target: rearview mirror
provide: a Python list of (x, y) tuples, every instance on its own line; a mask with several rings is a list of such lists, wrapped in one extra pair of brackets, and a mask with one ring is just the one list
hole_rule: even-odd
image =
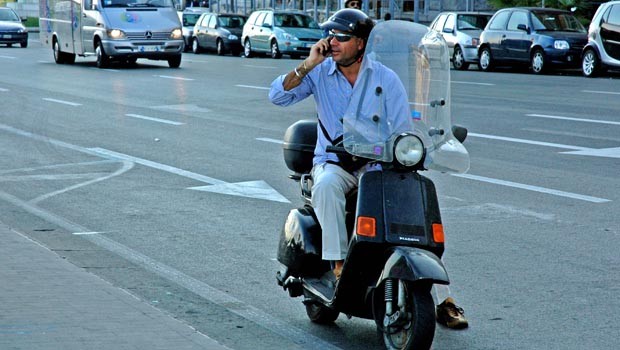
[(529, 35), (529, 30), (527, 26), (524, 24), (519, 24), (517, 27), (518, 30), (521, 30), (527, 32)]
[(453, 125), (452, 128), (452, 132), (455, 137), (459, 142), (464, 143), (464, 142), (467, 137), (468, 132), (467, 128), (464, 127), (459, 125)]

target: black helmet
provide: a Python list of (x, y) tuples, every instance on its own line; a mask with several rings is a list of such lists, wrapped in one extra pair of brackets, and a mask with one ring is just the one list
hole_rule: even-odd
[(367, 40), (374, 25), (374, 22), (363, 12), (361, 10), (349, 8), (345, 8), (336, 12), (326, 21), (320, 25), (323, 30), (338, 30), (350, 33), (362, 39)]

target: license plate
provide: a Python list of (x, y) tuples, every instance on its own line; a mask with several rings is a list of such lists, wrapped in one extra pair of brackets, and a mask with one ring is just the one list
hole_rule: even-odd
[(304, 43), (303, 47), (310, 48), (315, 44), (313, 43)]
[(140, 46), (138, 50), (141, 52), (156, 52), (161, 51), (161, 50), (160, 46)]
[(6, 34), (2, 36), (4, 39), (11, 39), (12, 37), (12, 35), (8, 34)]

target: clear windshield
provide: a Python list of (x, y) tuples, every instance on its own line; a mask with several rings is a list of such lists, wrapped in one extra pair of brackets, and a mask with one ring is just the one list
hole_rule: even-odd
[[(393, 144), (396, 137), (403, 132), (410, 132), (420, 137), (426, 150), (424, 168), (450, 172), (466, 172), (469, 167), (469, 155), (461, 143), (455, 139), (451, 131), (450, 100), (450, 64), (447, 45), (441, 35), (425, 26), (407, 21), (392, 20), (378, 23), (371, 33), (360, 73), (356, 82), (351, 101), (343, 120), (344, 128), (344, 146), (349, 153), (358, 156), (386, 162), (393, 161)], [(390, 70), (396, 74), (396, 82), (391, 79)], [(384, 66), (389, 68), (388, 73), (381, 69)]]
[(559, 31), (565, 31), (586, 33), (586, 29), (575, 16), (569, 14), (550, 12), (539, 12), (533, 12), (532, 20), (533, 28), (536, 30)]

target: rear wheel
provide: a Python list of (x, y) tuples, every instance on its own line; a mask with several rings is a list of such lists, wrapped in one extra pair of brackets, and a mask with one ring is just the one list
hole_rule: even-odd
[(583, 54), (582, 65), (582, 72), (585, 77), (593, 77), (597, 76), (600, 72), (601, 65), (600, 60), (598, 56), (594, 50), (589, 49)]
[[(390, 350), (429, 350), (433, 341), (436, 326), (435, 315), (435, 307), (431, 293), (430, 285), (418, 284), (407, 281), (392, 279), (393, 288), (385, 288), (392, 291), (380, 296), (375, 296), (375, 302), (383, 305), (382, 310), (376, 316), (381, 316), (381, 320), (376, 320), (380, 327), (385, 346)], [(392, 296), (393, 314), (386, 315), (387, 304), (386, 300), (388, 295)], [(399, 293), (403, 296), (404, 305), (398, 305)], [(386, 281), (386, 285), (390, 282)]]
[(493, 70), (493, 61), (491, 52), (489, 48), (488, 47), (484, 47), (481, 51), (479, 57), (479, 66), (480, 70), (488, 72)]
[(533, 53), (531, 57), (531, 68), (533, 73), (536, 74), (543, 74), (546, 70), (546, 61), (543, 50), (537, 49), (533, 52)]
[(246, 58), (250, 58), (253, 57), (253, 53), (251, 47), (251, 43), (249, 39), (246, 39), (245, 43), (244, 41), (244, 55)]
[(465, 70), (469, 67), (469, 63), (465, 62), (465, 58), (462, 50), (459, 46), (455, 46), (452, 61), (454, 69), (459, 70)]
[(179, 54), (167, 60), (170, 68), (179, 68), (181, 63), (182, 57), (183, 56)]

